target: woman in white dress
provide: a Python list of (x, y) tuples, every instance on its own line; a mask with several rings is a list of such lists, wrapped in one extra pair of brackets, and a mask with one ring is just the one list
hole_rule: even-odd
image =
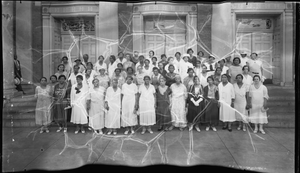
[(80, 67), (78, 65), (74, 65), (73, 70), (73, 71), (70, 75), (68, 79), (68, 82), (69, 80), (72, 86), (76, 84), (77, 84), (77, 82), (76, 78), (78, 75), (82, 75), (84, 80), (85, 80), (85, 76), (81, 73), (79, 71)]
[(207, 79), (209, 76), (207, 72), (207, 66), (203, 64), (202, 67), (202, 72), (199, 77), (200, 78), (200, 82), (203, 88), (207, 86), (208, 84)]
[(263, 83), (263, 65), (262, 61), (258, 59), (258, 55), (257, 53), (253, 53), (249, 56), (252, 58), (247, 61), (247, 64), (249, 67), (250, 74), (253, 78), (254, 76), (255, 75), (259, 75), (259, 76), (262, 80)]
[(105, 88), (106, 90), (110, 84), (110, 79), (106, 73), (105, 74), (106, 70), (106, 69), (102, 67), (102, 68), (99, 69), (99, 75), (98, 75), (94, 78), (97, 78), (99, 81), (99, 85)]
[(61, 75), (65, 75), (67, 78), (68, 74), (66, 70), (65, 72), (65, 65), (63, 64), (59, 64), (57, 68), (57, 70), (58, 70), (55, 74), (57, 78)]
[(266, 109), (267, 111), (266, 105), (267, 107), (267, 100), (269, 99), (268, 92), (267, 88), (262, 84), (261, 79), (259, 75), (255, 75), (253, 78), (254, 83), (250, 86), (249, 93), (249, 100), (250, 114), (250, 118), (249, 118), (251, 123), (254, 123), (255, 126), (254, 133), (257, 133), (258, 129), (258, 124), (259, 126), (259, 130), (262, 134), (266, 134), (265, 133), (263, 129), (263, 124), (267, 124), (268, 123)]
[(240, 66), (241, 61), (239, 57), (236, 57), (233, 59), (233, 63), (229, 68), (230, 81), (232, 84), (236, 83), (236, 75), (241, 74), (243, 73), (242, 68), (242, 66)]
[(171, 130), (175, 127), (179, 127), (181, 131), (182, 130), (187, 126), (186, 111), (186, 107), (187, 91), (186, 87), (181, 83), (181, 79), (180, 75), (176, 74), (175, 79), (176, 83), (172, 84), (170, 88), (172, 92), (171, 97), (171, 102), (170, 106), (172, 122), (172, 126), (168, 129)]
[(113, 78), (112, 77), (114, 74), (114, 72), (117, 67), (116, 57), (113, 55), (112, 54), (109, 58), (110, 61), (108, 65), (108, 72), (109, 78)]
[(136, 81), (136, 83), (138, 87), (143, 84), (144, 84), (144, 80), (145, 72), (144, 74), (143, 69), (141, 65), (140, 64), (137, 68)]
[(109, 87), (106, 92), (105, 105), (106, 110), (107, 108), (107, 113), (105, 117), (105, 127), (108, 128), (108, 133), (106, 134), (110, 135), (113, 131), (114, 136), (115, 135), (117, 134), (117, 129), (120, 128), (120, 124), (121, 106), (121, 88), (118, 87), (118, 79), (113, 79), (112, 82), (112, 86)]
[(236, 121), (235, 112), (234, 108), (233, 110), (234, 105), (235, 95), (234, 88), (232, 84), (228, 82), (228, 76), (225, 74), (223, 74), (222, 77), (222, 82), (218, 85), (219, 93), (220, 111), (220, 121), (224, 122), (224, 125), (222, 129), (224, 130), (228, 128), (228, 131), (232, 131), (231, 127), (231, 123), (235, 121)]
[(155, 111), (156, 107), (156, 91), (154, 86), (150, 84), (150, 78), (149, 76), (145, 76), (144, 79), (144, 84), (140, 85), (139, 90), (138, 88), (139, 94), (139, 110), (140, 124), (143, 128), (141, 134), (144, 134), (146, 131), (146, 127), (148, 127), (147, 130), (152, 134), (153, 132), (150, 127), (156, 123), (156, 115)]
[(129, 76), (126, 79), (126, 84), (125, 82), (122, 86), (121, 95), (122, 105), (121, 124), (122, 127), (126, 127), (126, 132), (125, 130), (124, 134), (127, 135), (130, 127), (131, 133), (132, 134), (134, 134), (134, 129), (133, 129), (137, 124), (137, 117), (136, 113), (137, 105), (138, 88), (137, 88), (136, 84), (133, 83), (133, 77)]
[(85, 72), (85, 76), (84, 74), (85, 78), (84, 83), (85, 81), (85, 83), (88, 87), (89, 88), (93, 88), (93, 80), (94, 78), (91, 74), (92, 70), (91, 69), (87, 69)]
[(94, 65), (94, 69), (98, 76), (100, 71), (99, 70), (103, 68), (104, 68), (106, 72), (107, 70), (107, 64), (104, 62), (104, 58), (101, 54), (98, 58), (98, 60)]
[(143, 73), (144, 71), (145, 75), (150, 76), (152, 75), (152, 71), (153, 69), (151, 63), (150, 65), (150, 60), (146, 59), (144, 60), (145, 66), (143, 68)]
[(246, 130), (245, 124), (243, 124), (243, 120), (245, 122), (248, 118), (248, 114), (246, 110), (247, 102), (249, 94), (249, 85), (243, 83), (243, 77), (240, 73), (236, 77), (236, 81), (238, 82), (233, 84), (234, 88), (235, 94), (234, 108), (236, 109), (236, 114), (235, 112), (236, 118), (236, 120), (239, 121), (239, 125), (237, 129), (237, 130), (241, 130), (241, 129), (243, 125), (243, 131), (247, 131)]
[(243, 78), (243, 83), (249, 85), (249, 86), (253, 83), (253, 79), (251, 75), (249, 73), (249, 67), (250, 66), (246, 65), (242, 68), (243, 72), (242, 74)]
[(183, 83), (187, 89), (188, 91), (193, 84), (194, 86), (194, 69), (193, 68), (189, 68), (187, 72), (188, 72), (188, 76), (183, 79)]
[(44, 77), (42, 77), (40, 81), (40, 86), (37, 86), (35, 90), (35, 98), (37, 98), (37, 100), (35, 112), (35, 120), (37, 125), (42, 125), (42, 127), (40, 131), (40, 133), (43, 133), (45, 130), (48, 134), (49, 132), (48, 126), (49, 126), (51, 122), (50, 106), (51, 104), (51, 99), (50, 92), (51, 94), (51, 89), (49, 85), (47, 85), (47, 79)]
[(191, 68), (193, 69), (194, 67), (192, 63), (188, 62), (189, 56), (189, 54), (184, 54), (183, 56), (183, 60), (179, 65), (179, 74), (181, 77), (181, 79), (183, 79), (188, 76), (188, 69)]
[(104, 105), (104, 100), (105, 92), (106, 88), (102, 86), (99, 85), (99, 81), (96, 77), (92, 82), (93, 83), (93, 87), (90, 88), (88, 98), (87, 97), (89, 108), (90, 106), (89, 113), (89, 126), (94, 129), (96, 133), (98, 133), (103, 134), (102, 130), (104, 127), (104, 116), (105, 112)]
[(156, 67), (154, 67), (153, 70), (153, 72), (151, 76), (151, 83), (155, 88), (156, 89), (157, 89), (160, 83), (159, 80), (162, 75), (159, 73), (159, 69)]
[(76, 124), (76, 128), (75, 133), (76, 135), (79, 131), (79, 127), (82, 133), (84, 133), (86, 132), (85, 131), (83, 125), (88, 123), (87, 116), (88, 118), (87, 108), (87, 104), (88, 90), (89, 92), (88, 87), (87, 85), (83, 83), (83, 76), (81, 75), (77, 75), (76, 78), (77, 82), (76, 84), (72, 86), (71, 92), (71, 96), (70, 100), (71, 100), (72, 111), (70, 123), (71, 122), (75, 124)]
[[(173, 65), (174, 69), (174, 71), (173, 72), (178, 74), (179, 72), (179, 68), (175, 65), (174, 58), (173, 57), (169, 57), (168, 59), (168, 63), (169, 64), (165, 65), (165, 69), (167, 72), (167, 73), (171, 72), (169, 70), (169, 66), (172, 65)], [(179, 64), (178, 65), (179, 67)]]

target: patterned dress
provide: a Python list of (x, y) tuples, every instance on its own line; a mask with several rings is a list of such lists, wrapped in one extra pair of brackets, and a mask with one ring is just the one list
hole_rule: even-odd
[(95, 130), (99, 130), (104, 128), (104, 118), (105, 114), (104, 103), (105, 92), (106, 88), (102, 86), (98, 86), (100, 87), (98, 88), (93, 87), (89, 89), (89, 94), (87, 99), (91, 101), (89, 113), (89, 126), (93, 128)]
[(51, 90), (50, 86), (47, 85), (45, 89), (41, 88), (43, 87), (37, 86), (35, 92), (35, 96), (37, 99), (35, 114), (36, 124), (39, 125), (49, 125), (51, 122), (51, 116), (50, 112), (51, 106), (51, 95), (50, 97)]
[(64, 123), (66, 120), (66, 110), (64, 110), (69, 104), (70, 92), (70, 88), (67, 88), (68, 83), (64, 83), (63, 87), (60, 87), (59, 84), (55, 85), (54, 90), (53, 96), (54, 98), (54, 102), (52, 112), (53, 120), (58, 123)]
[(166, 125), (171, 123), (171, 118), (170, 107), (169, 109), (170, 104), (169, 95), (170, 95), (172, 91), (171, 90), (168, 86), (164, 86), (168, 88), (162, 93), (160, 89), (160, 86), (158, 86), (158, 88), (156, 90), (157, 107), (156, 110), (157, 122), (159, 126)]
[[(211, 88), (208, 84), (208, 86), (204, 87), (203, 92), (204, 90), (204, 95), (203, 95), (206, 100), (205, 101), (205, 106), (208, 106), (205, 111), (204, 120), (207, 124), (208, 123), (212, 124), (217, 125), (219, 121), (219, 109), (218, 104), (219, 96), (218, 87), (215, 85), (214, 84)], [(211, 104), (208, 105), (208, 103), (209, 103)]]
[(186, 106), (187, 90), (185, 86), (182, 83), (178, 85), (175, 83), (171, 85), (170, 89), (172, 90), (171, 109), (172, 125), (176, 127), (186, 127), (187, 122), (186, 117)]

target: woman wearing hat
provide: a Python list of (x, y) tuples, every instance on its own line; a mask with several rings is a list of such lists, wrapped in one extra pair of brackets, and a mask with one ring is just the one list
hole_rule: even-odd
[(106, 90), (110, 84), (110, 79), (106, 73), (104, 72), (106, 72), (106, 68), (102, 67), (99, 69), (99, 75), (98, 75), (94, 78), (97, 78), (99, 81), (99, 85), (105, 88)]
[(97, 74), (99, 74), (99, 70), (102, 68), (104, 68), (107, 73), (107, 65), (104, 61), (105, 57), (104, 59), (104, 56), (100, 55), (98, 58), (98, 60), (94, 65), (94, 69)]
[(171, 85), (170, 89), (171, 89), (172, 92), (171, 97), (171, 103), (170, 105), (171, 109), (172, 126), (168, 129), (171, 130), (175, 127), (179, 127), (181, 131), (182, 130), (187, 126), (186, 112), (186, 108), (187, 90), (183, 83), (182, 85), (180, 74), (179, 76), (178, 73), (175, 77), (175, 83)]
[(232, 66), (229, 67), (229, 74), (231, 78), (230, 81), (232, 84), (236, 83), (236, 77), (238, 74), (242, 74), (243, 73), (242, 66), (240, 66), (241, 61), (239, 57), (235, 57), (233, 60), (233, 62)]

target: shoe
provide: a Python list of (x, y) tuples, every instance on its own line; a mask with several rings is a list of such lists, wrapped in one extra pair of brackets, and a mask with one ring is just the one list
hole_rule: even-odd
[(146, 130), (144, 128), (141, 133), (142, 135), (145, 134)]
[(49, 129), (44, 130), (47, 132), (45, 133), (49, 133)]
[(135, 133), (134, 130), (131, 130), (131, 134), (134, 134)]
[(198, 132), (202, 132), (201, 131), (199, 127), (195, 127)]
[(263, 134), (265, 134), (265, 132), (262, 128), (261, 130), (258, 130)]
[(109, 135), (113, 132), (110, 131), (108, 131), (107, 135)]
[(64, 131), (65, 134), (67, 132), (67, 128), (65, 128)]
[(240, 125), (237, 129), (239, 132), (241, 129)]
[(209, 128), (211, 127), (206, 127), (206, 131), (209, 131)]
[(60, 132), (62, 129), (62, 127), (58, 127), (60, 128), (55, 132)]
[(127, 130), (123, 133), (126, 135), (127, 135), (129, 131)]
[(100, 134), (102, 135), (103, 133), (101, 129), (99, 133)]
[(117, 135), (117, 134), (116, 130), (114, 133), (113, 131), (113, 135)]
[(246, 127), (243, 127), (243, 131), (246, 132)]
[(85, 131), (86, 130), (81, 130), (81, 134), (82, 132), (84, 135)]
[(158, 128), (158, 131), (162, 131), (163, 127), (162, 126)]
[(179, 130), (182, 131), (185, 129), (181, 127), (180, 126)]
[(256, 134), (258, 130), (256, 128), (253, 132)]
[(88, 130), (92, 131), (91, 130), (93, 129), (89, 127), (88, 126)]
[(43, 133), (45, 131), (41, 130), (40, 133)]
[(222, 129), (225, 130), (227, 129), (227, 126), (223, 126)]
[(153, 131), (150, 129), (148, 129), (148, 132), (151, 134), (153, 134)]
[(169, 131), (173, 130), (174, 126), (170, 126), (168, 129)]
[(232, 132), (232, 129), (230, 128), (227, 129), (229, 130), (227, 131)]
[(189, 131), (192, 131), (193, 130), (193, 126), (190, 126), (189, 129)]
[(77, 130), (76, 129), (75, 134), (78, 134), (79, 130)]
[(212, 127), (212, 130), (216, 132), (218, 130), (214, 127)]

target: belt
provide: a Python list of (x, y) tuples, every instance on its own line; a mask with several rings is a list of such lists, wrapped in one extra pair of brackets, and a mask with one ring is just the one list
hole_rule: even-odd
[(259, 74), (260, 73), (254, 72), (251, 73), (255, 74)]

